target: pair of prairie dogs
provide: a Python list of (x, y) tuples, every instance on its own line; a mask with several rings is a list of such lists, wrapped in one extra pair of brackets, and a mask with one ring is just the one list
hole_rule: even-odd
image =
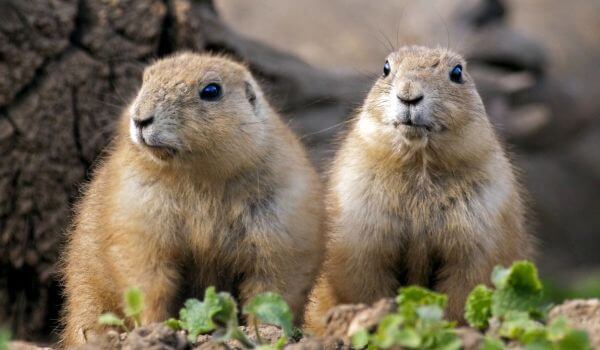
[(123, 116), (117, 137), (78, 205), (64, 260), (66, 302), (64, 346), (79, 345), (101, 330), (96, 321), (102, 312), (122, 313), (122, 293), (129, 286), (139, 286), (145, 294), (144, 322), (158, 322), (175, 314), (186, 296), (199, 296), (210, 285), (233, 293), (242, 304), (259, 292), (274, 291), (282, 294), (292, 309), (297, 323), (319, 333), (323, 316), (330, 307), (340, 303), (368, 303), (394, 295), (400, 286), (417, 283), (449, 295), (448, 317), (461, 320), (465, 296), (475, 284), (487, 282), (493, 266), (529, 256), (532, 244), (524, 228), (524, 209), (514, 173), (493, 131), (481, 100), (460, 56), (447, 50), (407, 46), (390, 55), (333, 162), (324, 201), (319, 180), (298, 140), (271, 108), (247, 68), (224, 57), (184, 53), (158, 61), (145, 70), (141, 90)]

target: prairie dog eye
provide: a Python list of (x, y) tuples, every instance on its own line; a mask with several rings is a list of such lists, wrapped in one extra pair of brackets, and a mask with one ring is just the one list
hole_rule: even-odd
[(459, 63), (459, 65), (456, 65), (450, 72), (449, 76), (451, 81), (455, 83), (459, 83), (459, 84), (463, 82), (462, 71), (462, 67)]
[(386, 77), (388, 76), (391, 70), (391, 68), (389, 63), (390, 62), (386, 60), (386, 61), (383, 67), (383, 76)]
[(215, 83), (208, 83), (200, 92), (200, 97), (202, 100), (209, 101), (216, 101), (222, 97), (222, 88), (219, 84)]

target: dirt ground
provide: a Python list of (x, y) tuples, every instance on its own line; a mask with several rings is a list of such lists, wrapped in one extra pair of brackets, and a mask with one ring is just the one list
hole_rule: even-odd
[[(326, 316), (327, 324), (325, 334), (320, 337), (306, 336), (285, 346), (285, 350), (334, 350), (351, 349), (350, 335), (361, 329), (370, 329), (376, 326), (384, 316), (395, 309), (396, 305), (392, 299), (383, 299), (371, 306), (362, 304), (356, 305), (341, 305), (331, 310)], [(204, 350), (219, 350), (225, 348), (220, 344), (213, 342), (210, 335), (200, 335), (194, 344), (188, 340), (184, 331), (174, 331), (162, 324), (153, 324), (137, 328), (130, 333), (119, 333), (112, 331), (79, 348), (83, 350), (137, 349), (186, 350), (191, 349)], [(567, 318), (571, 326), (588, 332), (593, 349), (600, 349), (600, 299), (591, 299), (589, 300), (572, 300), (553, 308), (548, 316), (550, 320), (561, 315)], [(457, 332), (462, 342), (464, 350), (477, 350), (482, 346), (483, 337), (479, 331), (466, 327), (461, 327)], [(260, 325), (259, 330), (262, 340), (269, 343), (275, 343), (282, 335), (282, 331), (277, 327), (266, 325)], [(10, 346), (10, 350), (33, 350), (38, 349), (34, 344), (22, 342), (13, 342)], [(243, 326), (239, 328), (246, 333), (252, 340), (256, 341), (254, 329)], [(227, 343), (227, 349), (243, 350), (237, 342), (232, 341)]]

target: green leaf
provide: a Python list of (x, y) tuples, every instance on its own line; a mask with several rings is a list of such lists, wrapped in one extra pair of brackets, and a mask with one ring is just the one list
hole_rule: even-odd
[(395, 335), (394, 344), (402, 346), (408, 348), (418, 348), (421, 344), (422, 338), (414, 329), (410, 328), (405, 328), (399, 330)]
[(432, 305), (437, 306), (443, 310), (447, 302), (447, 298), (445, 295), (433, 292), (421, 287), (415, 286), (409, 286), (411, 287), (400, 288), (398, 296), (396, 300), (398, 304), (398, 311), (405, 319), (405, 321), (410, 323), (415, 322), (418, 317), (417, 310), (420, 306)]
[(117, 326), (124, 327), (124, 320), (120, 318), (116, 315), (113, 313), (109, 312), (103, 314), (99, 316), (98, 321), (99, 325), (110, 326)]
[(250, 300), (243, 309), (244, 314), (254, 316), (259, 322), (274, 325), (281, 327), (287, 339), (291, 339), (293, 336), (293, 315), (288, 305), (280, 295), (270, 292), (257, 295)]
[(467, 298), (465, 310), (465, 318), (471, 327), (479, 329), (484, 329), (488, 327), (488, 321), (492, 315), (491, 308), (493, 291), (484, 285), (477, 285), (472, 291)]
[(369, 333), (366, 329), (362, 329), (352, 335), (351, 339), (352, 345), (354, 349), (361, 349), (365, 348), (368, 344), (369, 340)]
[(528, 313), (517, 311), (511, 311), (506, 314), (504, 321), (500, 327), (499, 334), (504, 337), (515, 340), (521, 340), (522, 336), (529, 334), (537, 334), (541, 331), (544, 331), (544, 326), (540, 323), (531, 319)]
[(0, 350), (8, 350), (8, 345), (10, 341), (11, 337), (11, 335), (9, 331), (5, 329), (0, 328)]
[(216, 336), (217, 340), (222, 341), (230, 339), (233, 329), (237, 329), (237, 307), (232, 297), (227, 293), (222, 292), (217, 294), (214, 287), (210, 287), (206, 289), (203, 303), (195, 299), (188, 299), (180, 311), (180, 319), (179, 323), (181, 328), (187, 330), (190, 341), (195, 341), (198, 335), (208, 333), (215, 330), (219, 327), (222, 328), (221, 332)]
[(570, 330), (556, 343), (557, 349), (562, 350), (587, 350), (591, 349), (591, 347), (588, 334), (584, 331), (576, 330)]
[(176, 331), (182, 329), (180, 322), (180, 321), (174, 318), (170, 318), (164, 322), (165, 325), (171, 329)]
[(497, 289), (492, 296), (492, 315), (500, 317), (511, 311), (521, 311), (540, 316), (543, 296), (542, 285), (539, 279), (536, 268), (532, 263), (525, 261), (517, 261), (508, 269), (500, 267), (496, 267), (492, 274), (492, 280)]
[(124, 295), (125, 315), (133, 318), (137, 325), (139, 325), (141, 318), (141, 314), (144, 308), (144, 300), (143, 295), (140, 289), (136, 287), (133, 287), (126, 290)]
[(547, 341), (538, 341), (531, 343), (527, 344), (523, 346), (523, 350), (556, 350), (553, 344), (550, 342), (546, 340)]
[(435, 343), (432, 349), (439, 350), (457, 350), (461, 349), (462, 345), (461, 339), (457, 336), (453, 330), (448, 330), (444, 331), (438, 332), (435, 335)]
[(427, 322), (437, 322), (442, 320), (443, 316), (443, 309), (437, 305), (427, 305), (421, 306), (416, 308), (417, 315), (420, 320)]
[(398, 336), (399, 331), (404, 319), (401, 315), (395, 314), (389, 314), (384, 317), (381, 321), (378, 327), (376, 332), (373, 337), (373, 343), (377, 348), (381, 348), (386, 349), (394, 345), (396, 340)]
[(511, 267), (507, 269), (499, 266), (495, 267), (492, 274), (492, 281), (497, 289), (516, 289), (524, 293), (531, 293), (536, 294), (542, 291), (542, 285), (538, 275), (537, 270), (534, 264), (528, 261), (515, 261)]
[(503, 350), (504, 348), (504, 343), (500, 340), (489, 336), (485, 336), (483, 342), (481, 350)]
[(558, 317), (550, 322), (547, 327), (548, 339), (552, 341), (556, 341), (562, 339), (570, 330), (569, 325), (568, 327), (567, 320), (563, 317)]

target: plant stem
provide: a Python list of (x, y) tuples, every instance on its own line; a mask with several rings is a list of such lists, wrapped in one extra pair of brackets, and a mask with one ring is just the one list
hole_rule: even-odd
[(257, 342), (260, 344), (264, 344), (264, 343), (260, 335), (258, 327), (258, 322), (257, 324), (256, 318), (253, 318), (253, 324), (256, 336)]
[(250, 349), (254, 349), (257, 345), (251, 341), (245, 334), (238, 329), (237, 329), (235, 330), (234, 330), (231, 337), (234, 339), (238, 340), (244, 347)]

